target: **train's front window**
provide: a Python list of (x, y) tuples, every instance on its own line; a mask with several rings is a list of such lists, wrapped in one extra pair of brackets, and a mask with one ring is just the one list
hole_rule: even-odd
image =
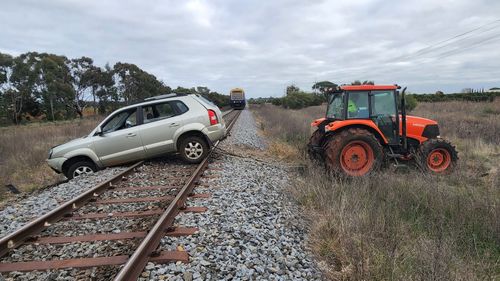
[(330, 119), (344, 119), (344, 93), (336, 93), (328, 96), (328, 102), (327, 115), (326, 117)]

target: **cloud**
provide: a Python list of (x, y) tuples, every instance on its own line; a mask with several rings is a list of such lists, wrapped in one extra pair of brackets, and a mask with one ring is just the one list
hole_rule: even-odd
[(308, 90), (316, 80), (329, 80), (339, 83), (347, 83), (357, 79), (406, 85), (414, 92), (457, 91), (465, 87), (486, 87), (499, 86), (500, 69), (497, 64), (500, 59), (500, 22), (488, 26), (423, 54), (418, 51), (458, 34), (492, 22), (500, 17), (495, 12), (500, 10), (500, 2), (491, 0), (397, 1), (364, 0), (318, 1), (281, 0), (267, 1), (190, 0), (186, 1), (96, 1), (57, 0), (49, 1), (20, 0), (3, 3), (0, 12), (0, 50), (15, 54), (30, 51), (49, 52), (73, 57), (88, 56), (94, 58), (97, 64), (114, 63), (118, 61), (135, 63), (171, 86), (192, 86), (205, 85), (224, 94), (236, 86), (245, 88), (250, 96), (281, 95), (285, 86), (291, 82)]
[(211, 27), (212, 25), (211, 20), (212, 22), (213, 11), (212, 7), (206, 2), (208, 1), (200, 0), (190, 0), (186, 2), (185, 6), (187, 10), (191, 13), (191, 15), (195, 20), (198, 23), (202, 26), (207, 27)]

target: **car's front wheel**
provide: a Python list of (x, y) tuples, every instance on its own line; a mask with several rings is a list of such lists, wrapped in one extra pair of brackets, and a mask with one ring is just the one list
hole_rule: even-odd
[(76, 177), (93, 173), (97, 171), (97, 169), (94, 163), (89, 161), (78, 161), (70, 166), (66, 172), (65, 174), (68, 179), (72, 179)]
[(199, 163), (207, 156), (209, 149), (208, 145), (205, 140), (197, 136), (188, 136), (181, 141), (179, 148), (179, 152), (184, 161), (195, 164)]

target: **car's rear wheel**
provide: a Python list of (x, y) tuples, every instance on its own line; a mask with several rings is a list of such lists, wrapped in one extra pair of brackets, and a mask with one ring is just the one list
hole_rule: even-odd
[(181, 141), (179, 148), (179, 152), (184, 161), (191, 163), (195, 163), (195, 164), (199, 163), (207, 156), (209, 149), (208, 145), (205, 140), (200, 137), (196, 136), (188, 136)]
[(65, 174), (68, 179), (72, 179), (76, 177), (93, 173), (97, 171), (97, 168), (93, 162), (89, 161), (78, 161), (70, 166), (66, 172)]

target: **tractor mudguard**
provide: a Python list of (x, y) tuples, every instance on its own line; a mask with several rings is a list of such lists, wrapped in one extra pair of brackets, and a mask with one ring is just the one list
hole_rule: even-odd
[(318, 127), (318, 130), (324, 134), (326, 132), (325, 130), (325, 126), (334, 121), (335, 121), (335, 119), (325, 118), (319, 118), (321, 119), (317, 119), (311, 123), (311, 126), (314, 127)]
[(388, 141), (384, 135), (380, 130), (376, 124), (371, 120), (357, 119), (352, 119), (350, 120), (344, 120), (332, 122), (328, 123), (325, 127), (325, 133), (334, 132), (335, 132), (341, 129), (355, 127), (365, 128), (376, 133), (383, 143), (384, 144), (388, 144)]

